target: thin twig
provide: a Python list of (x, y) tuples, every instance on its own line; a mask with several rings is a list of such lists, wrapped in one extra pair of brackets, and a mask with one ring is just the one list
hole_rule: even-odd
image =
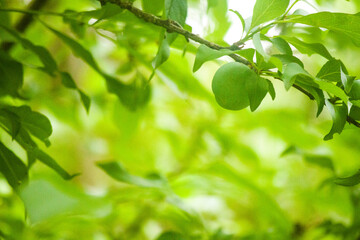
[(352, 124), (357, 127), (360, 128), (360, 123), (355, 120), (349, 116), (347, 118), (347, 122), (350, 124)]
[[(184, 29), (176, 22), (170, 19), (162, 19), (154, 15), (145, 12), (135, 7), (129, 2), (124, 2), (120, 0), (102, 0), (101, 3), (103, 4), (107, 3), (111, 3), (115, 4), (124, 9), (127, 9), (137, 17), (145, 21), (164, 28), (169, 32), (175, 32), (182, 35), (187, 39), (190, 39), (201, 44), (208, 46), (208, 47), (216, 50), (225, 49), (229, 49), (229, 47), (224, 47), (212, 42), (206, 40), (195, 34), (188, 31)], [(251, 66), (250, 62), (236, 54), (230, 54), (229, 56), (238, 62), (242, 63), (246, 65)]]
[[(126, 9), (132, 13), (137, 17), (145, 21), (164, 28), (169, 32), (175, 32), (182, 35), (186, 38), (205, 45), (213, 49), (219, 50), (222, 49), (227, 49), (230, 47), (224, 47), (216, 44), (212, 42), (206, 40), (202, 38), (197, 35), (185, 30), (176, 22), (170, 19), (162, 19), (158, 17), (151, 14), (145, 12), (133, 6), (131, 2), (124, 2), (121, 0), (99, 0), (102, 5), (109, 3), (115, 4), (124, 9)], [(251, 63), (239, 56), (235, 54), (228, 55), (236, 61), (240, 62), (251, 67)], [(307, 96), (312, 100), (316, 99), (313, 95), (301, 87), (295, 84), (292, 86)], [(360, 123), (350, 117), (347, 117), (347, 122), (356, 126), (360, 128)], [(277, 23), (279, 22), (272, 22), (264, 27), (268, 27), (273, 24)]]

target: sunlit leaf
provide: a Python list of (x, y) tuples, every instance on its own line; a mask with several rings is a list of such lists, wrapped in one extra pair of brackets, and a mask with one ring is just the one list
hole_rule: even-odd
[(348, 97), (344, 91), (340, 88), (331, 82), (329, 82), (325, 80), (319, 79), (315, 79), (315, 81), (319, 86), (319, 88), (329, 93), (333, 94), (338, 97), (346, 103), (347, 103), (348, 99)]
[(108, 19), (123, 12), (123, 9), (118, 6), (118, 5), (108, 2), (100, 8), (95, 10), (84, 12), (81, 13), (81, 15), (85, 16), (90, 19), (90, 18), (94, 18), (98, 20), (99, 21), (104, 19)]
[(336, 133), (340, 134), (342, 131), (345, 125), (347, 119), (348, 109), (347, 111), (347, 107), (344, 103), (340, 106), (336, 106), (331, 103), (327, 100), (326, 101), (326, 105), (332, 117), (333, 123), (330, 131), (324, 138), (324, 140), (328, 140), (332, 139), (334, 134)]
[(182, 26), (185, 24), (186, 16), (187, 18), (187, 0), (165, 0), (165, 17), (173, 20), (177, 22)]
[(260, 37), (260, 33), (256, 33), (253, 37), (253, 43), (257, 52), (258, 52), (264, 57), (265, 61), (268, 61), (270, 57), (265, 51), (262, 45)]
[(330, 81), (339, 82), (341, 81), (341, 77), (340, 73), (341, 67), (340, 61), (338, 60), (332, 59), (334, 60), (330, 60), (324, 64), (316, 76), (318, 78), (325, 79)]
[(252, 28), (253, 28), (265, 22), (272, 20), (277, 17), (278, 17), (284, 13), (289, 4), (289, 0), (257, 0), (254, 7), (253, 12), (251, 27)]
[(304, 67), (304, 65), (301, 60), (294, 56), (283, 54), (275, 54), (273, 55), (272, 56), (272, 57), (276, 57), (276, 58), (280, 59), (280, 60), (284, 66), (285, 65), (286, 65), (290, 63), (295, 63), (302, 67), (303, 69)]
[(288, 22), (300, 23), (318, 27), (326, 28), (335, 32), (340, 33), (348, 37), (353, 41), (355, 45), (360, 46), (360, 25), (357, 23), (360, 22), (360, 16), (356, 14), (337, 13), (327, 12), (321, 12), (303, 16), (289, 19)]
[(217, 6), (219, 0), (207, 0), (207, 9), (210, 10), (208, 9), (213, 8)]
[(345, 73), (341, 67), (340, 75), (341, 77), (341, 81), (344, 87), (345, 92), (348, 93), (350, 92), (352, 87), (355, 80), (355, 77), (354, 76), (350, 76), (346, 74)]
[[(153, 66), (155, 70), (157, 68), (161, 65), (169, 58), (170, 54), (170, 49), (168, 41), (165, 37), (163, 38), (162, 38), (159, 46), (158, 51), (155, 58), (153, 62)], [(160, 36), (164, 36), (163, 34)]]
[(196, 72), (205, 62), (213, 60), (223, 56), (225, 56), (233, 53), (233, 51), (227, 49), (215, 50), (208, 47), (204, 45), (200, 45), (196, 54), (196, 56), (193, 68), (193, 72)]
[(164, 0), (142, 0), (142, 7), (144, 10), (145, 11), (153, 14), (157, 14), (163, 10), (164, 6)]
[(250, 105), (250, 107), (251, 111), (255, 111), (261, 103), (264, 98), (268, 92), (269, 84), (264, 78), (259, 77), (251, 81), (247, 81), (245, 86), (248, 94)]
[(241, 14), (237, 11), (232, 9), (230, 9), (230, 11), (236, 14), (236, 15), (239, 19), (242, 25), (242, 32), (243, 34), (246, 28), (245, 21)]
[(310, 56), (316, 53), (317, 54), (318, 54), (329, 60), (333, 59), (333, 58), (329, 52), (324, 46), (323, 44), (319, 43), (307, 43), (295, 37), (281, 36), (281, 38), (282, 38), (299, 50), (300, 53), (306, 54)]
[(271, 81), (269, 80), (267, 80), (268, 84), (268, 90), (270, 95), (273, 101), (274, 99), (275, 101), (276, 95), (276, 93), (273, 85)]
[(296, 63), (290, 63), (286, 66), (285, 66), (282, 77), (283, 80), (285, 85), (285, 89), (288, 90), (289, 90), (292, 85), (294, 84), (296, 79), (294, 78), (298, 75), (302, 75), (309, 76), (309, 73), (302, 68), (301, 66)]
[(289, 45), (287, 41), (280, 37), (276, 37), (272, 39), (271, 40), (271, 41), (276, 48), (283, 54), (291, 56), (293, 54), (292, 50)]

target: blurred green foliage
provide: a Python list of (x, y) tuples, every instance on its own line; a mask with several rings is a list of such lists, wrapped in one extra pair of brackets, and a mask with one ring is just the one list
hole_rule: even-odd
[[(169, 58), (154, 71), (152, 63), (165, 34), (161, 28), (142, 21), (127, 11), (110, 7), (101, 8), (96, 0), (76, 1), (49, 1), (43, 11), (62, 14), (39, 14), (24, 34), (15, 35), (9, 30), (24, 14), (15, 12), (0, 12), (0, 40), (18, 42), (11, 50), (11, 56), (0, 54), (2, 61), (1, 71), (15, 71), (14, 76), (24, 74), (14, 80), (23, 82), (23, 88), (12, 85), (10, 96), (1, 96), (0, 121), (9, 132), (1, 131), (0, 170), (5, 172), (5, 156), (18, 164), (22, 178), (7, 182), (5, 174), (0, 179), (0, 239), (50, 240), (57, 239), (92, 239), (97, 240), (124, 239), (212, 239), (216, 240), (235, 239), (358, 239), (360, 235), (360, 193), (358, 185), (360, 162), (360, 130), (352, 125), (347, 124), (341, 135), (335, 134), (331, 141), (322, 141), (332, 126), (330, 113), (323, 111), (317, 119), (318, 105), (295, 89), (285, 90), (282, 83), (273, 81), (277, 93), (274, 101), (269, 94), (254, 113), (247, 109), (235, 112), (220, 108), (211, 94), (211, 80), (215, 72), (229, 58), (204, 63), (196, 73), (192, 72), (197, 46), (178, 35), (172, 44)], [(360, 76), (357, 58), (360, 52), (350, 39), (338, 33), (316, 27), (288, 24), (283, 24), (275, 30), (295, 42), (322, 43), (335, 58), (340, 58), (353, 76)], [(202, 23), (186, 22), (184, 28), (189, 30), (192, 23), (203, 30), (202, 37), (219, 44), (226, 44), (224, 37), (231, 25), (227, 1), (215, 0), (202, 1), (188, 0), (188, 13), (201, 15), (206, 19)], [(328, 60), (317, 55), (303, 56), (299, 47), (290, 49), (304, 64), (310, 74), (316, 75)], [(162, 1), (144, 0), (134, 2), (135, 6), (160, 16), (164, 5)], [(34, 136), (34, 152), (24, 150), (22, 143), (15, 141), (19, 130), (25, 136), (25, 130)], [(27, 9), (27, 1), (14, 1), (0, 0), (1, 8)], [(345, 0), (317, 1), (319, 8), (334, 11)], [(14, 113), (27, 123), (23, 133), (18, 128), (17, 121), (7, 123), (4, 119)], [(339, 11), (353, 13), (360, 9), (358, 2), (349, 0)], [(277, 41), (279, 48), (265, 48), (267, 52), (278, 54), (289, 49)], [(43, 49), (51, 53), (54, 65)], [(318, 46), (307, 47), (320, 52)], [(148, 85), (149, 76), (154, 72), (154, 76)], [(47, 71), (46, 64), (50, 64), (52, 71)], [(35, 158), (46, 164), (34, 163)], [(13, 98), (19, 92), (22, 98)], [(17, 187), (18, 180), (25, 182)], [(16, 107), (25, 104), (31, 107)]]

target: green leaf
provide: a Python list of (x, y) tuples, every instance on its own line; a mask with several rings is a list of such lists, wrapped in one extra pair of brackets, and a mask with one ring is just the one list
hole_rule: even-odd
[(278, 70), (278, 71), (282, 72), (283, 70), (283, 65), (282, 61), (278, 58), (273, 56), (270, 56), (269, 60), (269, 64), (271, 64), (275, 66)]
[(316, 76), (318, 78), (324, 79), (335, 82), (340, 82), (341, 80), (341, 76), (340, 72), (341, 68), (341, 64), (339, 60), (333, 59), (325, 63)]
[(101, 71), (91, 53), (87, 50), (80, 44), (76, 41), (68, 36), (56, 30), (45, 23), (46, 22), (41, 21), (41, 23), (51, 31), (60, 39), (71, 49), (75, 56), (79, 57), (80, 58), (96, 71), (103, 76), (103, 72)]
[(0, 23), (0, 27), (1, 27), (14, 37), (16, 41), (18, 41), (23, 47), (24, 48), (29, 50), (38, 56), (44, 67), (44, 70), (50, 74), (54, 74), (54, 73), (57, 69), (57, 65), (55, 61), (47, 49), (41, 46), (36, 45), (34, 44), (30, 41), (29, 40), (22, 37), (15, 31), (1, 24)]
[(282, 38), (292, 45), (302, 53), (310, 56), (316, 53), (317, 54), (329, 60), (333, 59), (333, 58), (329, 52), (323, 45), (324, 44), (316, 43), (307, 43), (295, 37), (281, 36), (281, 38)]
[(291, 55), (281, 54), (276, 54), (272, 55), (272, 57), (276, 57), (277, 58), (281, 60), (279, 61), (281, 61), (283, 65), (288, 65), (290, 63), (295, 63), (302, 67), (303, 69), (304, 67), (304, 65), (301, 60), (296, 57)]
[(241, 14), (237, 11), (232, 9), (228, 10), (236, 14), (239, 19), (240, 19), (242, 26), (242, 35), (245, 31), (246, 27), (245, 21)]
[[(130, 84), (124, 84), (120, 82), (116, 79), (109, 76), (108, 75), (107, 80), (108, 91), (117, 95), (120, 100), (124, 106), (125, 106), (130, 110), (134, 111), (144, 106), (149, 100), (151, 91), (150, 92), (150, 87), (146, 82), (142, 82), (138, 84), (134, 81)], [(139, 81), (144, 81), (143, 79)]]
[(44, 143), (48, 145), (49, 143), (48, 139), (50, 136), (52, 132), (52, 127), (50, 122), (47, 117), (37, 112), (32, 111), (30, 107), (24, 105), (22, 106), (17, 107), (11, 106), (6, 106), (2, 108), (18, 116), (21, 123), (21, 126), (25, 128), (27, 130), (33, 135), (44, 142)]
[(182, 26), (184, 26), (187, 15), (187, 0), (165, 0), (165, 17), (173, 20), (180, 24)]
[(110, 162), (100, 162), (96, 165), (106, 172), (109, 176), (118, 181), (127, 183), (142, 187), (158, 188), (162, 188), (166, 186), (167, 186), (167, 183), (164, 179), (160, 178), (152, 178), (154, 179), (148, 178), (144, 178), (132, 175), (126, 171), (124, 167), (118, 162), (114, 161)]
[(0, 118), (1, 123), (2, 122), (7, 126), (11, 133), (12, 139), (13, 140), (17, 137), (20, 131), (21, 127), (21, 121), (19, 117), (20, 116), (18, 116), (10, 111), (9, 111), (5, 109), (0, 109), (0, 116), (3, 118)]
[(188, 240), (188, 238), (187, 238), (181, 234), (176, 232), (164, 232), (166, 233), (162, 233), (156, 240)]
[(284, 69), (283, 73), (282, 78), (284, 82), (285, 88), (287, 90), (289, 90), (292, 85), (294, 84), (296, 79), (294, 78), (298, 75), (301, 75), (310, 76), (309, 73), (304, 70), (301, 66), (296, 63), (289, 63)]
[(360, 183), (360, 169), (358, 172), (353, 175), (349, 177), (341, 178), (335, 178), (334, 181), (335, 184), (343, 186), (354, 186)]
[(265, 51), (262, 45), (260, 37), (260, 33), (259, 32), (257, 33), (253, 36), (253, 43), (257, 52), (261, 54), (264, 58), (267, 63), (270, 57)]
[(275, 101), (276, 95), (276, 93), (273, 85), (271, 81), (269, 80), (267, 80), (268, 84), (268, 90), (270, 95), (273, 101), (274, 99)]
[(355, 80), (353, 83), (353, 85), (349, 93), (349, 95), (351, 98), (351, 100), (360, 100), (360, 80)]
[(70, 74), (66, 72), (61, 72), (61, 77), (62, 83), (66, 88), (73, 89), (77, 89), (77, 88), (76, 84), (74, 80)]
[(142, 0), (142, 7), (145, 12), (150, 12), (148, 13), (156, 14), (160, 13), (163, 10), (164, 6), (164, 0)]
[(328, 81), (316, 78), (315, 80), (314, 80), (316, 84), (318, 84), (320, 89), (321, 89), (338, 97), (346, 103), (348, 102), (348, 97), (344, 91), (340, 88), (331, 82), (328, 82)]
[(247, 48), (249, 49), (245, 49), (237, 50), (235, 53), (243, 57), (249, 61), (249, 62), (253, 62), (254, 60), (254, 55), (256, 51), (256, 50), (252, 48)]
[(276, 18), (285, 13), (286, 9), (287, 8), (289, 4), (289, 0), (256, 0), (255, 6), (254, 6), (252, 19), (251, 28), (253, 28), (265, 22), (267, 22)]
[(62, 84), (66, 87), (70, 89), (74, 89), (78, 91), (80, 98), (85, 109), (87, 113), (89, 112), (91, 101), (89, 97), (82, 91), (79, 89), (78, 88), (74, 80), (70, 74), (66, 72), (60, 72), (61, 77), (62, 81)]
[(27, 181), (28, 177), (28, 171), (26, 165), (11, 151), (4, 145), (0, 141), (0, 171), (4, 176), (10, 185), (15, 189), (16, 189), (25, 182)]
[(306, 87), (302, 86), (311, 93), (314, 97), (317, 103), (318, 109), (316, 115), (317, 118), (321, 113), (325, 105), (325, 99), (323, 91), (320, 89), (313, 87), (310, 86)]
[(292, 50), (287, 41), (280, 37), (274, 37), (276, 38), (272, 38), (271, 41), (276, 48), (283, 54), (287, 55), (292, 56), (293, 54)]
[(314, 154), (305, 154), (304, 156), (304, 160), (309, 163), (317, 165), (321, 167), (330, 169), (330, 170), (334, 171), (334, 166), (331, 158), (327, 156)]
[[(153, 62), (153, 68), (155, 69), (159, 67), (161, 65), (169, 58), (170, 54), (170, 49), (169, 44), (167, 38), (162, 38), (161, 40), (157, 54)], [(163, 37), (163, 34), (162, 35)]]
[(207, 0), (207, 8), (208, 10), (217, 6), (218, 5), (218, 1), (220, 0)]
[(88, 18), (86, 19), (90, 19), (92, 18), (97, 19), (97, 22), (104, 19), (108, 19), (117, 15), (123, 12), (125, 10), (121, 8), (116, 4), (110, 3), (108, 2), (99, 9), (93, 10), (92, 11), (80, 12), (81, 16)]
[(54, 170), (57, 173), (64, 179), (66, 180), (70, 180), (75, 177), (79, 175), (78, 173), (76, 174), (71, 175), (65, 170), (50, 156), (38, 148), (36, 148), (31, 151), (31, 152), (36, 158), (37, 159), (47, 166)]
[(258, 78), (253, 79), (250, 81), (246, 81), (246, 85), (245, 85), (248, 95), (250, 103), (250, 107), (251, 111), (255, 111), (261, 103), (268, 91), (269, 85), (265, 78), (258, 77)]
[(348, 37), (353, 41), (356, 46), (360, 46), (360, 25), (358, 24), (360, 21), (360, 15), (354, 14), (339, 13), (325, 12), (320, 12), (318, 13), (312, 14), (304, 16), (293, 18), (286, 20), (289, 22), (300, 23), (317, 27), (325, 28), (344, 35)]
[(353, 105), (350, 110), (349, 116), (355, 120), (360, 120), (360, 107)]
[(79, 90), (78, 91), (78, 92), (80, 96), (81, 101), (87, 113), (89, 113), (91, 102), (91, 101), (90, 97), (86, 95), (83, 91)]
[(0, 77), (1, 75), (0, 82), (0, 96), (5, 95), (10, 95), (14, 97), (18, 97), (18, 90), (22, 87), (23, 81), (23, 65), (20, 63), (14, 60), (4, 52), (0, 51)]
[(351, 100), (351, 103), (355, 106), (359, 107), (360, 109), (360, 100)]
[(87, 25), (84, 20), (83, 22), (82, 15), (81, 13), (71, 10), (68, 9), (63, 12), (63, 22), (69, 25), (72, 32), (79, 38), (84, 38), (86, 31)]
[(345, 126), (348, 114), (348, 110), (346, 104), (343, 103), (341, 106), (336, 106), (331, 103), (327, 100), (326, 101), (326, 105), (332, 117), (333, 122), (332, 127), (330, 131), (324, 138), (324, 140), (328, 140), (332, 139), (334, 134), (336, 133), (340, 134)]
[(352, 87), (355, 80), (355, 77), (354, 76), (350, 76), (344, 73), (343, 69), (341, 66), (340, 71), (341, 81), (344, 87), (345, 92), (348, 93), (350, 92)]
[(196, 54), (195, 60), (193, 68), (193, 72), (196, 72), (205, 62), (213, 60), (233, 53), (234, 52), (228, 49), (215, 50), (210, 48), (205, 45), (200, 45)]

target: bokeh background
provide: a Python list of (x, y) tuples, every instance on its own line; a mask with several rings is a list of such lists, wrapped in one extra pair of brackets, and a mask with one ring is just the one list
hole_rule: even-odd
[[(192, 70), (197, 44), (188, 44), (184, 55), (184, 38), (178, 37), (171, 50), (170, 59), (159, 68), (151, 82), (151, 95), (147, 104), (132, 111), (122, 104), (117, 97), (107, 92), (104, 79), (80, 60), (58, 39), (35, 20), (24, 36), (36, 43), (44, 46), (53, 54), (60, 66), (72, 74), (79, 87), (91, 97), (92, 103), (88, 115), (82, 106), (77, 93), (63, 87), (60, 79), (50, 77), (31, 67), (39, 61), (29, 52), (16, 45), (11, 52), (13, 57), (27, 64), (23, 93), (32, 100), (25, 103), (50, 118), (53, 128), (50, 148), (42, 147), (69, 172), (82, 174), (67, 182), (40, 162), (32, 167), (29, 184), (18, 194), (14, 193), (4, 178), (0, 177), (0, 238), (9, 239), (156, 239), (166, 232), (178, 232), (166, 239), (357, 239), (360, 209), (358, 187), (346, 187), (335, 185), (331, 179), (336, 176), (350, 176), (360, 168), (360, 130), (348, 124), (341, 135), (335, 135), (333, 140), (322, 141), (332, 124), (330, 115), (326, 110), (316, 119), (316, 103), (295, 89), (285, 91), (282, 83), (275, 80), (276, 100), (268, 95), (255, 113), (247, 109), (235, 112), (222, 109), (217, 105), (211, 92), (211, 79), (217, 69), (230, 59), (226, 57), (207, 63), (193, 75)], [(115, 18), (102, 21), (91, 27), (76, 25), (75, 30), (59, 16), (39, 15), (41, 19), (60, 31), (78, 39), (81, 44), (91, 51), (101, 68), (125, 82), (137, 81), (148, 78), (152, 71), (151, 63), (157, 51), (160, 29), (144, 23), (125, 12)], [(239, 39), (242, 30), (240, 21), (229, 9), (238, 10), (245, 18), (250, 17), (255, 0), (207, 1), (189, 0), (188, 25), (204, 38), (222, 44), (230, 44)], [(333, 56), (342, 60), (352, 75), (360, 75), (359, 60), (360, 50), (344, 37), (322, 29), (300, 26), (284, 26), (274, 30), (274, 35), (282, 32), (295, 35), (305, 41), (323, 43)], [(359, 1), (323, 0), (309, 3), (301, 2), (292, 10), (301, 9), (308, 12), (329, 11), (356, 13), (360, 8)], [(85, 11), (99, 8), (99, 2), (90, 0), (78, 1), (49, 1), (44, 11), (62, 12), (66, 10)], [(129, 174), (132, 184), (119, 182), (108, 176), (96, 163), (117, 160)], [(326, 60), (316, 55), (308, 56), (297, 54), (303, 61), (308, 72), (316, 74)], [(26, 160), (26, 153), (2, 131), (0, 139), (21, 157)], [(10, 8), (26, 8), (28, 1), (16, 0), (2, 1)], [(10, 21), (15, 22), (22, 14), (12, 12)], [(166, 182), (166, 186), (152, 185), (156, 179)], [(16, 105), (19, 100), (7, 99)], [(135, 1), (135, 5), (141, 7), (141, 1)], [(208, 9), (211, 2), (217, 6)]]

